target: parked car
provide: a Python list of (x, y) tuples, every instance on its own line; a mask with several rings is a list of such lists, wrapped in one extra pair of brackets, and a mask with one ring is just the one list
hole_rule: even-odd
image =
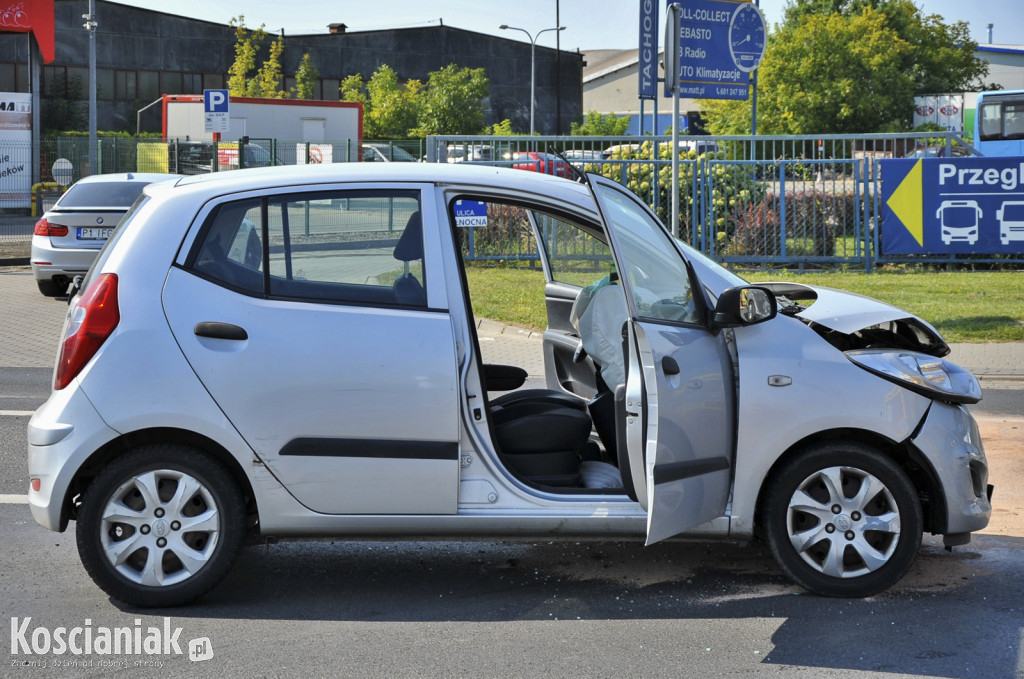
[[(183, 175), (202, 174), (211, 172), (213, 155), (219, 143), (183, 141), (169, 146), (177, 151), (176, 160), (170, 164), (170, 168)], [(243, 144), (243, 156), (246, 168), (264, 167), (283, 164), (280, 158), (274, 158), (268, 150), (256, 143)], [(238, 143), (220, 143), (218, 162), (219, 171), (239, 168)]]
[[(750, 284), (674, 239), (644, 203), (616, 183), (591, 174), (587, 184), (531, 172), (467, 164), (361, 163), (248, 170), (154, 184), (114, 232), (68, 309), (52, 393), (28, 422), (28, 503), (38, 524), (62, 532), (73, 519), (84, 569), (108, 595), (134, 606), (178, 605), (201, 595), (222, 580), (248, 537), (571, 539), (765, 538), (785, 574), (810, 591), (831, 596), (866, 596), (888, 588), (908, 571), (925, 531), (944, 535), (946, 546), (961, 545), (988, 523), (991, 511), (987, 461), (975, 421), (964, 406), (982, 398), (975, 376), (947, 360), (948, 346), (933, 326), (905, 311), (858, 295), (792, 283)], [(528, 373), (519, 366), (485, 363), (461, 257), (465, 227), (508, 231), (515, 220), (535, 233), (546, 278), (545, 389), (522, 389)]]
[(364, 142), (362, 144), (362, 158), (363, 162), (418, 162), (416, 158), (414, 157), (401, 147), (393, 144)]
[(569, 164), (554, 154), (543, 152), (526, 151), (512, 154), (513, 163), (511, 167), (515, 169), (543, 173), (571, 179), (574, 175), (572, 168)]
[[(916, 148), (906, 154), (905, 158), (926, 158), (947, 157), (947, 148), (944, 144), (937, 146), (929, 146)], [(951, 145), (951, 157), (964, 157), (971, 154), (965, 147), (958, 145)]]
[(117, 223), (139, 196), (144, 186), (152, 182), (178, 177), (178, 175), (150, 173), (119, 173), (92, 175), (81, 179), (70, 187), (35, 225), (30, 250), (30, 261), (33, 274), (40, 292), (47, 296), (58, 296), (66, 292), (74, 276), (85, 274), (97, 254)]

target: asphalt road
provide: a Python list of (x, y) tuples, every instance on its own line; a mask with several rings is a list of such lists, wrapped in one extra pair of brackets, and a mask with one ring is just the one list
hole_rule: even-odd
[[(0, 642), (8, 651), (0, 676), (147, 677), (717, 677), (721, 676), (824, 677), (1024, 677), (1024, 536), (979, 535), (971, 544), (947, 553), (938, 540), (927, 539), (910, 574), (889, 593), (863, 600), (831, 600), (808, 595), (784, 579), (763, 543), (673, 543), (644, 547), (633, 543), (385, 542), (298, 541), (248, 546), (224, 583), (190, 607), (144, 612), (114, 604), (88, 578), (78, 559), (73, 530), (57, 535), (36, 525), (19, 499), (25, 491), (26, 414), (47, 398), (50, 368), (0, 367), (0, 626)], [(181, 655), (25, 655), (15, 632), (23, 627), (30, 645), (36, 628), (165, 627), (180, 628)], [(975, 409), (979, 415), (1001, 417), (1023, 413), (1024, 380), (1003, 378), (986, 383), (986, 400)], [(206, 638), (214, 656), (200, 663), (187, 659), (188, 641)], [(1, 305), (0, 325), (25, 321), (7, 316), (11, 305)]]

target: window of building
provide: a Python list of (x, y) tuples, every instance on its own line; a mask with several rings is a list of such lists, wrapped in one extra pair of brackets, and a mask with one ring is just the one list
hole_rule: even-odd
[(89, 89), (90, 81), (88, 68), (68, 66), (66, 70), (67, 74), (68, 90), (69, 98), (77, 88), (78, 94), (78, 100), (88, 101), (89, 97)]
[(203, 80), (203, 89), (225, 89), (225, 80), (223, 74), (204, 73), (202, 76)]
[(112, 69), (96, 68), (97, 86), (97, 99), (106, 100), (113, 100), (116, 96), (116, 89), (114, 83), (114, 72)]
[(13, 63), (0, 63), (0, 91), (11, 92), (19, 91), (16, 84), (16, 65)]
[(160, 94), (183, 94), (183, 80), (181, 72), (169, 71), (164, 71), (160, 73)]
[(136, 72), (127, 70), (118, 70), (114, 72), (115, 90), (115, 98), (119, 100), (135, 100), (137, 96)]
[(182, 94), (201, 94), (203, 91), (203, 76), (199, 73), (184, 73), (183, 77)]
[(138, 98), (146, 104), (161, 97), (159, 78), (159, 72), (153, 71), (138, 71)]
[(320, 82), (322, 87), (319, 95), (319, 99), (337, 101), (340, 95), (339, 89), (340, 87), (340, 79), (324, 78), (320, 80)]

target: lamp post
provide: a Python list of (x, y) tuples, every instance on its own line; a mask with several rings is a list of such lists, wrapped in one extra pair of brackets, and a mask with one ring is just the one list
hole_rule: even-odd
[(88, 31), (89, 39), (89, 106), (88, 113), (89, 135), (89, 147), (87, 155), (89, 159), (89, 174), (94, 174), (98, 172), (97, 129), (97, 104), (96, 100), (97, 94), (96, 69), (96, 30), (97, 26), (95, 0), (89, 0), (88, 7), (88, 14), (82, 15), (86, 22), (83, 27)]
[(551, 31), (561, 31), (565, 29), (565, 26), (554, 27), (540, 30), (533, 36), (525, 29), (502, 24), (499, 28), (501, 30), (514, 30), (522, 32), (530, 39), (531, 45), (531, 77), (530, 100), (530, 136), (534, 136), (535, 80), (535, 53), (536, 41), (543, 33)]

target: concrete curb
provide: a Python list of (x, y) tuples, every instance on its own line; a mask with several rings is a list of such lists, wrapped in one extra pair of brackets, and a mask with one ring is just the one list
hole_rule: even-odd
[(543, 340), (543, 333), (520, 328), (504, 324), (500, 322), (488, 319), (478, 319), (477, 324), (477, 328), (478, 336), (489, 337), (507, 337), (505, 338), (539, 341)]

